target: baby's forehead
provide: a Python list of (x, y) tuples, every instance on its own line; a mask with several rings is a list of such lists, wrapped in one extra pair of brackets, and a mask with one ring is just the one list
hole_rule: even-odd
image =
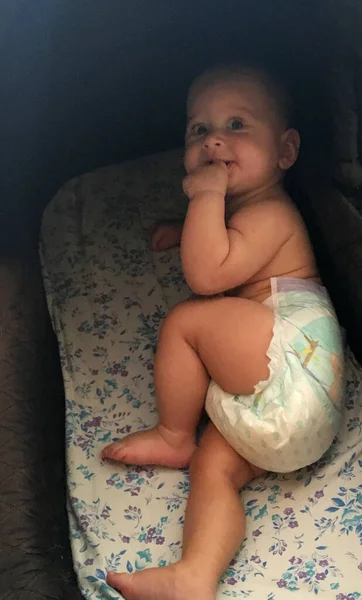
[(228, 103), (244, 105), (250, 105), (254, 110), (258, 109), (259, 111), (268, 110), (270, 103), (270, 99), (267, 88), (263, 84), (255, 75), (250, 74), (242, 75), (227, 76), (215, 78), (201, 78), (191, 87), (187, 104), (187, 110), (189, 117), (195, 109), (206, 107), (209, 102), (216, 100), (227, 105)]

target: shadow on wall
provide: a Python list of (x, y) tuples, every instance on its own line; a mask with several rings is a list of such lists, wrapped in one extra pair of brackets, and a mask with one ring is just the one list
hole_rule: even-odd
[(327, 32), (322, 0), (318, 5), (298, 0), (231, 0), (224, 4), (217, 0), (154, 0), (101, 0), (51, 0), (3, 0), (0, 10), (0, 62), (3, 90), (2, 124), (5, 148), (2, 158), (0, 221), (0, 247), (11, 250), (35, 240), (41, 213), (45, 205), (63, 182), (73, 176), (103, 165), (181, 145), (183, 137), (185, 95), (191, 79), (206, 66), (216, 61), (235, 59), (249, 53), (267, 58), (284, 66), (291, 65), (303, 78), (312, 63), (317, 70)]

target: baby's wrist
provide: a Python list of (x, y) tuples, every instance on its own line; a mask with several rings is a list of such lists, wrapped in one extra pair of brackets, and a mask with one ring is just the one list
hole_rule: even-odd
[(220, 201), (220, 198), (223, 202), (225, 199), (225, 195), (224, 193), (220, 191), (220, 192), (213, 190), (203, 190), (196, 192), (191, 198), (190, 196), (190, 201), (201, 201), (205, 200), (209, 201), (216, 200)]

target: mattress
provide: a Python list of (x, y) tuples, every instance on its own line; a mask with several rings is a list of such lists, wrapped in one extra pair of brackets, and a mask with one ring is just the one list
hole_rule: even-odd
[[(153, 362), (159, 326), (170, 307), (191, 295), (181, 273), (178, 248), (160, 253), (151, 253), (149, 228), (156, 220), (180, 218), (185, 213), (186, 203), (181, 191), (182, 154), (176, 150), (99, 170), (72, 180), (62, 188), (47, 208), (42, 223), (41, 258), (48, 306), (59, 345), (66, 400), (65, 404), (69, 531), (75, 569), (80, 589), (85, 598), (106, 600), (122, 597), (105, 582), (107, 571), (133, 572), (155, 566), (161, 567), (176, 561), (181, 555), (183, 522), (189, 487), (189, 471), (146, 466), (140, 467), (111, 464), (100, 459), (100, 450), (107, 444), (131, 432), (149, 428), (157, 422), (153, 382)], [(250, 483), (241, 493), (247, 513), (246, 537), (236, 556), (220, 580), (217, 598), (251, 598), (255, 600), (304, 599), (309, 591), (324, 600), (348, 600), (360, 598), (362, 590), (362, 389), (362, 369), (347, 350), (347, 378), (343, 427), (330, 450), (317, 464), (292, 474), (282, 475), (271, 473)]]

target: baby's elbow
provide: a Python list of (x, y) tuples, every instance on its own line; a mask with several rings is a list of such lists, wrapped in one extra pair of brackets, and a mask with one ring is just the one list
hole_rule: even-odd
[(189, 276), (185, 275), (186, 282), (194, 294), (202, 296), (211, 296), (223, 290), (218, 290), (213, 281), (209, 278), (204, 277), (200, 276)]
[(218, 271), (215, 267), (211, 267), (203, 262), (199, 261), (194, 257), (185, 257), (181, 252), (181, 261), (183, 273), (187, 284), (194, 294), (205, 296), (210, 296), (223, 290), (217, 289), (221, 283)]
[(193, 293), (199, 296), (210, 296), (214, 294), (214, 293), (210, 287), (199, 285), (189, 285), (189, 286)]

